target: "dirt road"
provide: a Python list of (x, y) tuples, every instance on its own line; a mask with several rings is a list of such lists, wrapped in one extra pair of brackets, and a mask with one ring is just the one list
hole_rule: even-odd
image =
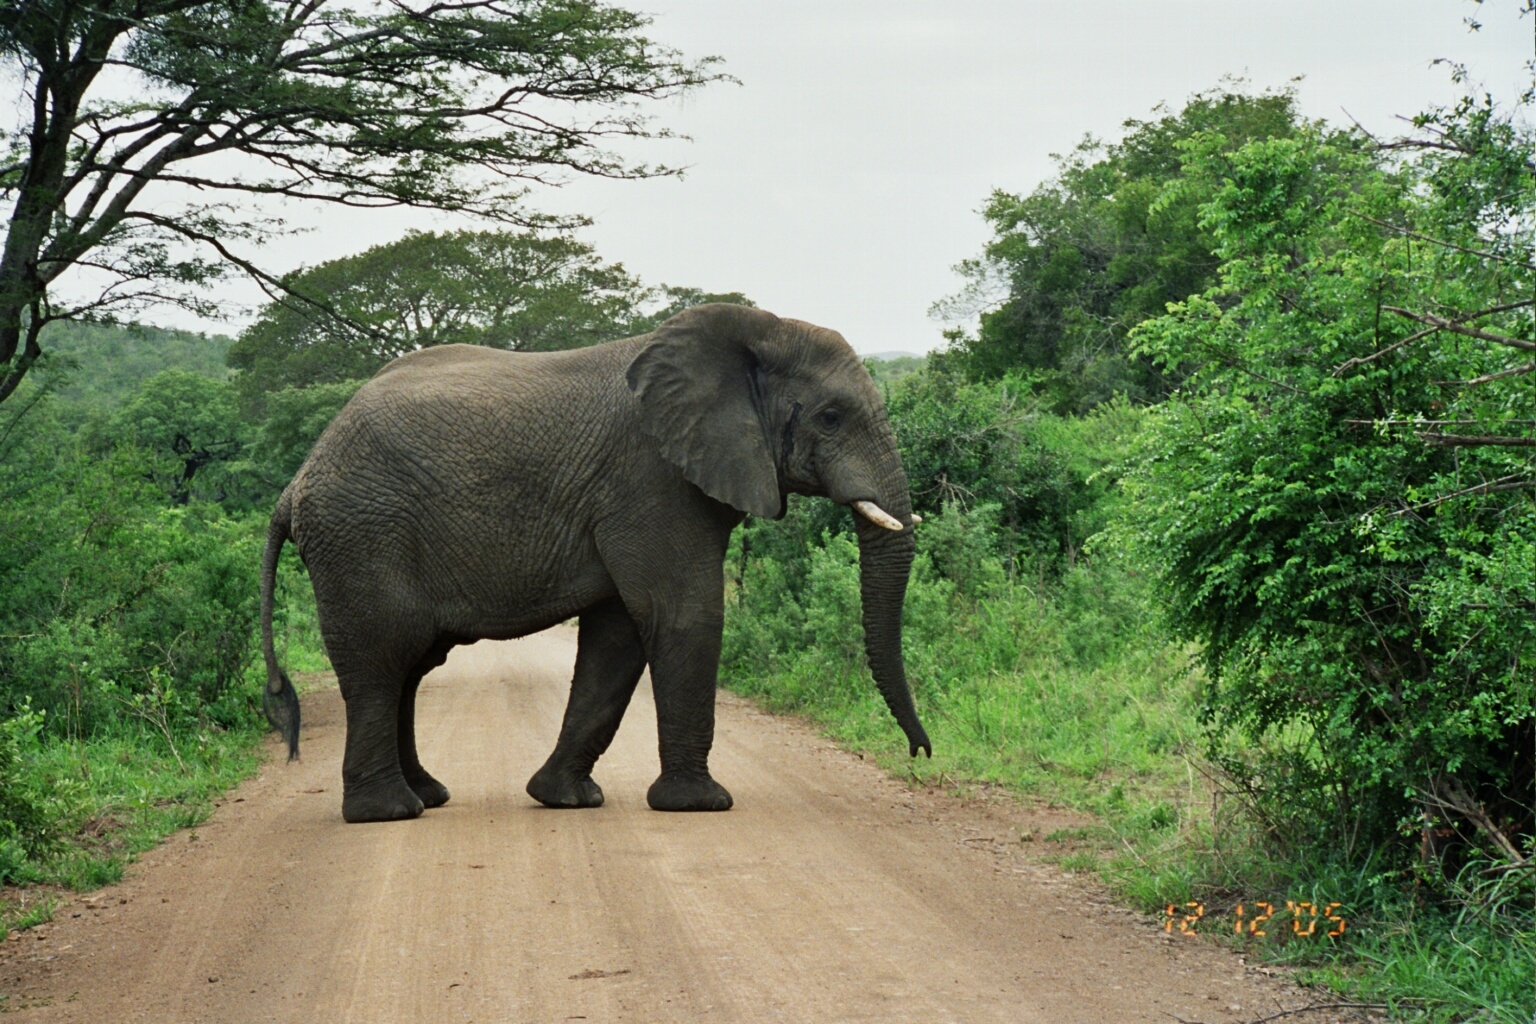
[(1109, 905), (1038, 858), (1039, 844), (1017, 840), (1065, 824), (1013, 806), (912, 791), (806, 729), (723, 695), (712, 767), (737, 800), (730, 813), (683, 815), (649, 812), (643, 796), (656, 771), (654, 714), (645, 682), (597, 776), (608, 798), (601, 810), (545, 811), (521, 791), (555, 740), (575, 650), (573, 629), (559, 629), (521, 641), (462, 648), (422, 685), (419, 734), (424, 761), (452, 790), (452, 802), (414, 822), (344, 826), (339, 815), (343, 706), (335, 690), (306, 696), (302, 762), (272, 761), (201, 826), (146, 856), (119, 886), (62, 904), (53, 923), (5, 945), (0, 988), (20, 1020), (101, 1022), (360, 1022), (758, 1021), (1093, 1022), (1245, 1019), (1298, 999), (1278, 981), (1246, 970), (1237, 958), (1199, 941), (1166, 939), (1157, 927)]

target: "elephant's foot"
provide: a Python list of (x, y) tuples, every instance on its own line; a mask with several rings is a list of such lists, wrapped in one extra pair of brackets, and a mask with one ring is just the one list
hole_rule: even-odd
[(574, 777), (564, 775), (546, 764), (529, 781), (526, 787), (527, 793), (546, 807), (555, 808), (593, 808), (602, 806), (605, 798), (602, 790), (589, 775)]
[(660, 811), (723, 811), (732, 808), (733, 799), (727, 790), (707, 774), (701, 775), (677, 773), (663, 773), (651, 786), (646, 796), (650, 808)]
[(450, 794), (446, 787), (423, 769), (418, 772), (407, 774), (407, 782), (410, 788), (419, 798), (427, 809), (439, 807), (447, 803), (450, 798)]
[(411, 819), (422, 815), (425, 803), (412, 789), (400, 774), (373, 783), (358, 785), (344, 785), (342, 812), (345, 821), (351, 823)]

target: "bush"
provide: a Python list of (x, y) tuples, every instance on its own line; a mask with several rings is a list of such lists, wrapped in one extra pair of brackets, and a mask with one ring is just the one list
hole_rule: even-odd
[(29, 858), (45, 853), (57, 845), (62, 836), (63, 824), (75, 812), (81, 789), (73, 780), (44, 778), (38, 771), (36, 763), (42, 747), (43, 713), (32, 709), (25, 700), (11, 717), (0, 721), (0, 884), (15, 880)]
[[(1130, 483), (1137, 510), (1125, 527), (1160, 572), (1175, 633), (1202, 646), (1209, 682), (1205, 710), (1215, 758), (1224, 765), (1279, 849), (1302, 857), (1311, 843), (1355, 858), (1384, 845), (1399, 868), (1457, 858), (1531, 842), (1536, 775), (1531, 753), (1536, 712), (1536, 503), (1531, 500), (1529, 380), (1505, 372), (1520, 352), (1433, 330), (1391, 308), (1477, 321), (1490, 337), (1528, 335), (1530, 269), (1478, 247), (1529, 252), (1533, 190), (1491, 190), (1468, 211), (1468, 192), (1446, 166), (1513, 154), (1528, 166), (1533, 141), (1468, 107), (1440, 126), (1457, 143), (1450, 153), (1394, 169), (1314, 131), (1225, 151), (1219, 139), (1196, 140), (1188, 149), (1186, 182), (1205, 190), (1202, 209), (1224, 255), (1220, 285), (1137, 329), (1142, 351), (1188, 374), (1185, 392), (1153, 414)], [(1449, 244), (1425, 244), (1379, 226), (1396, 223)]]
[[(991, 511), (966, 512), (952, 505), (922, 524), (905, 606), (903, 640), (908, 675), (919, 711), (936, 743), (934, 761), (903, 764), (903, 772), (958, 773), (1099, 804), (1111, 799), (1116, 779), (1164, 777), (1170, 751), (1183, 743), (1182, 719), (1191, 714), (1186, 660), (1151, 633), (1145, 582), (1107, 554), (1066, 569), (1059, 581), (1009, 579), (998, 556), (987, 551)], [(839, 739), (883, 753), (906, 750), (865, 666), (858, 584), (858, 547), (851, 536), (827, 531), (796, 566), (756, 551), (793, 549), (756, 541), (786, 527), (782, 523), (756, 523), (733, 543), (728, 564), (737, 575), (730, 583), (721, 667), (723, 684), (764, 700), (772, 708), (806, 713), (831, 726)]]
[(213, 505), (166, 506), (166, 494), (150, 482), (150, 455), (123, 446), (98, 459), (69, 434), (39, 432), (33, 443), (51, 447), (57, 457), (49, 464), (30, 464), (18, 457), (0, 516), (0, 701), (13, 710), (27, 704), (46, 714), (46, 729), (55, 735), (86, 736), (114, 726), (124, 711), (111, 695), (149, 692), (157, 676), (188, 697), (187, 714), (229, 724), (250, 713), (248, 697), (237, 692), (254, 652), (258, 606), (256, 570), (264, 534), (262, 516), (232, 517)]

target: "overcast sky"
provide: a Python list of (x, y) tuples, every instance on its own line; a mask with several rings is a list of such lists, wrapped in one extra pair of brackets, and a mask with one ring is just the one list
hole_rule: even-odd
[[(1377, 134), (1402, 130), (1396, 118), (1457, 97), (1447, 68), (1430, 66), (1435, 57), (1461, 61), (1495, 96), (1514, 98), (1533, 50), (1533, 19), (1517, 17), (1517, 0), (1297, 0), (1142, 0), (1138, 2), (821, 0), (645, 0), (635, 5), (654, 14), (650, 35), (694, 57), (718, 54), (741, 85), (717, 84), (653, 110), (658, 120), (694, 141), (647, 143), (628, 151), (647, 160), (690, 166), (683, 180), (578, 181), (533, 197), (544, 210), (585, 213), (596, 221), (582, 236), (645, 281), (743, 292), (770, 311), (836, 328), (861, 352), (924, 351), (943, 343), (928, 306), (960, 287), (952, 265), (979, 252), (988, 236), (977, 210), (993, 188), (1026, 193), (1052, 173), (1051, 153), (1065, 152), (1086, 134), (1113, 140), (1126, 117), (1146, 117), (1160, 101), (1172, 106), (1234, 74), (1259, 89), (1295, 83), (1305, 115), (1342, 122), (1351, 115)], [(446, 226), (444, 222), (386, 211), (342, 216), (327, 208), (300, 215), (317, 230), (270, 247), (265, 260), (282, 267), (320, 262), (396, 237), (408, 227)], [(1485, 23), (1475, 34), (1462, 23), (1470, 15)]]

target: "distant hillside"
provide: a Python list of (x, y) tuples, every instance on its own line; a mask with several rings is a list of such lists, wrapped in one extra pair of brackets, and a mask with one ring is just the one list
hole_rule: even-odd
[(46, 354), (69, 359), (76, 366), (59, 395), (69, 401), (89, 405), (115, 405), (133, 393), (146, 378), (172, 367), (223, 379), (230, 374), (225, 359), (232, 337), (164, 329), (145, 325), (109, 325), (61, 322), (48, 325), (39, 341)]
[(864, 361), (876, 383), (881, 384), (889, 383), (923, 369), (927, 363), (927, 356), (903, 352), (887, 352), (863, 356)]

